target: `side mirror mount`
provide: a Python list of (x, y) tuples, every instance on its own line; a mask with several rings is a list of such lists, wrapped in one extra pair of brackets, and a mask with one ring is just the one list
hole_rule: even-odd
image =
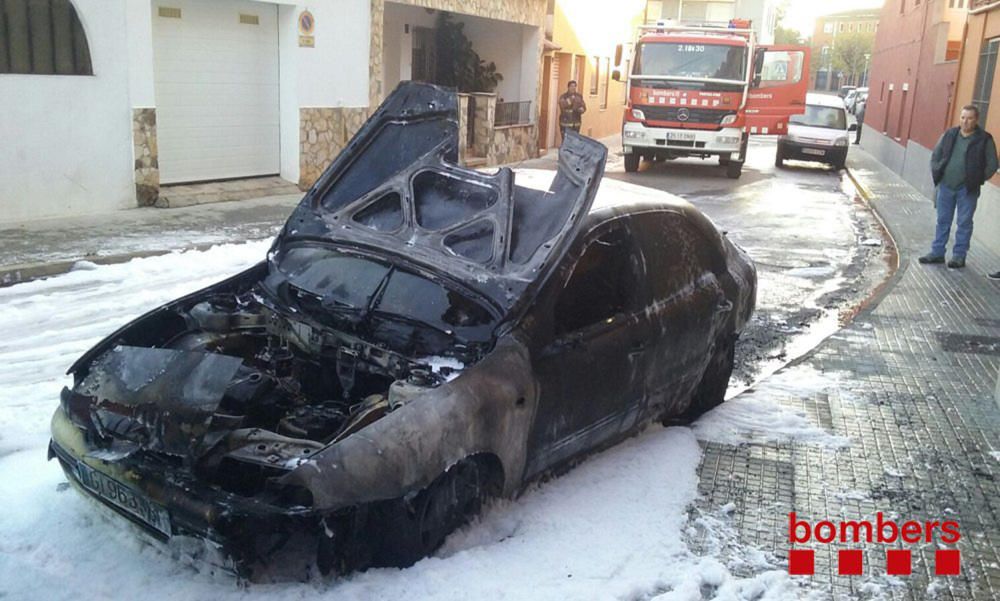
[(622, 81), (622, 74), (620, 69), (616, 68), (613, 71), (611, 76), (613, 80), (618, 82)]

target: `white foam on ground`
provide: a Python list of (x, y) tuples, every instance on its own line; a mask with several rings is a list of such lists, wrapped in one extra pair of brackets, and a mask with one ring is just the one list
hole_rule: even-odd
[[(64, 370), (95, 342), (143, 312), (251, 266), (266, 255), (268, 241), (133, 260), (0, 289), (0, 508), (0, 598), (21, 599), (135, 598), (146, 597), (169, 600), (266, 598), (279, 600), (324, 597), (340, 599), (691, 599), (706, 586), (715, 591), (713, 599), (798, 599), (802, 596), (782, 568), (761, 560), (758, 552), (747, 548), (728, 555), (695, 555), (687, 543), (688, 510), (696, 497), (700, 448), (691, 428), (655, 428), (589, 460), (566, 475), (529, 490), (521, 498), (491, 506), (481, 519), (451, 536), (439, 554), (405, 570), (379, 569), (333, 581), (241, 586), (231, 577), (180, 561), (140, 540), (121, 518), (108, 519), (88, 500), (67, 486), (59, 465), (45, 460), (49, 419), (57, 405), (61, 387), (70, 383)], [(701, 434), (747, 422), (746, 404), (736, 403), (734, 413), (719, 412), (695, 429)], [(725, 528), (707, 521), (700, 528), (702, 540), (727, 536)], [(736, 578), (732, 568), (743, 565), (763, 571), (752, 578)], [(803, 423), (791, 421), (785, 432), (798, 436), (808, 431)]]

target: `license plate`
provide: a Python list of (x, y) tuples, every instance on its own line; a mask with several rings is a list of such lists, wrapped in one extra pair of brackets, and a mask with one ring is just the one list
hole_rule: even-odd
[(86, 488), (101, 498), (134, 516), (152, 528), (168, 536), (172, 535), (169, 514), (165, 508), (149, 500), (131, 488), (82, 463), (77, 463), (76, 472), (79, 482)]
[(806, 148), (802, 149), (803, 154), (811, 155), (816, 156), (825, 156), (826, 152), (825, 150), (820, 149)]
[(696, 138), (696, 134), (687, 132), (667, 132), (667, 140), (690, 141), (694, 141)]

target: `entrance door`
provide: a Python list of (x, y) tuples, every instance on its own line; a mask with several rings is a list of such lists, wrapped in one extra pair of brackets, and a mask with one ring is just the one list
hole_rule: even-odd
[(229, 0), (200, 1), (184, 0), (154, 0), (153, 7), (154, 78), (160, 175), (161, 184), (278, 174), (280, 169), (277, 5), (260, 2)]

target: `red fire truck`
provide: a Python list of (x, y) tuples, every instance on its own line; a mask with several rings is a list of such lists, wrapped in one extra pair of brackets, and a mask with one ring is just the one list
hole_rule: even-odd
[[(663, 160), (681, 157), (707, 158), (716, 156), (730, 178), (740, 178), (750, 135), (779, 135), (786, 132), (789, 116), (804, 113), (809, 70), (809, 48), (801, 46), (758, 45), (748, 20), (735, 20), (722, 25), (680, 25), (667, 22), (641, 27), (628, 64), (628, 101), (624, 112), (622, 136), (626, 171), (636, 172), (641, 159)], [(615, 65), (622, 65), (622, 49), (619, 45)], [(620, 67), (613, 72), (614, 79), (621, 81), (623, 71)]]

